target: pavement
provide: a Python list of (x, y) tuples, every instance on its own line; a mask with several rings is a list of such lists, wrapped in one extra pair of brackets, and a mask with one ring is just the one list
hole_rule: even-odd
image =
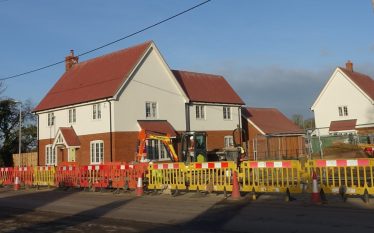
[(170, 195), (149, 194), (142, 197), (136, 197), (133, 192), (116, 194), (109, 192), (87, 192), (72, 190), (47, 189), (43, 190), (24, 190), (16, 191), (6, 188), (0, 188), (0, 232), (7, 232), (135, 232), (276, 232), (356, 232), (374, 232), (374, 198), (368, 203), (364, 203), (360, 197), (351, 197), (345, 202), (337, 196), (327, 195), (328, 202), (324, 204), (311, 204), (310, 199), (310, 194), (293, 194), (294, 200), (286, 203), (284, 194), (262, 194), (255, 201), (244, 195), (240, 200), (235, 201), (225, 197), (221, 194), (207, 194), (187, 193), (174, 197)]

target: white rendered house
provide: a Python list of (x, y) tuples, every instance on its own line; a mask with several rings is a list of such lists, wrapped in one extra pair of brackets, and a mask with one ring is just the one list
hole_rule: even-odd
[(311, 109), (314, 113), (315, 119), (315, 125), (318, 130), (320, 135), (353, 134), (367, 134), (374, 133), (374, 81), (371, 77), (353, 70), (353, 63), (348, 61), (345, 68), (341, 67), (337, 67), (315, 101)]

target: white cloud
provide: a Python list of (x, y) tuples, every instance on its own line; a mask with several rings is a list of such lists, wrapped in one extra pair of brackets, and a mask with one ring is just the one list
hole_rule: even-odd
[(335, 67), (330, 69), (318, 70), (313, 71), (304, 69), (292, 69), (276, 66), (271, 66), (259, 68), (250, 68), (236, 67), (232, 65), (222, 66), (215, 72), (223, 75), (237, 92), (248, 106), (265, 107), (273, 107), (277, 108), (289, 117), (293, 114), (302, 114), (306, 117), (312, 117), (313, 113), (309, 110), (312, 104), (324, 85), (327, 81)]

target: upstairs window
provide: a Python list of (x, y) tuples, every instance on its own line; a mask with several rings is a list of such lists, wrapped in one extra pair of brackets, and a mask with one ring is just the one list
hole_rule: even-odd
[(344, 106), (343, 108), (343, 112), (344, 116), (348, 116), (348, 110), (347, 106)]
[(53, 126), (54, 124), (54, 113), (52, 112), (53, 113), (48, 113), (48, 126)]
[(346, 106), (339, 106), (338, 109), (339, 116), (348, 116), (348, 107)]
[(94, 120), (101, 119), (101, 105), (100, 103), (98, 104), (94, 104), (93, 107), (92, 112), (92, 116)]
[(157, 118), (157, 103), (155, 102), (146, 102), (145, 107), (146, 118)]
[(73, 109), (69, 109), (69, 113), (68, 120), (69, 118), (69, 123), (75, 123), (76, 121), (76, 110), (74, 107)]
[(196, 119), (205, 119), (205, 106), (203, 105), (196, 105)]
[(227, 120), (231, 120), (231, 108), (229, 107), (223, 107), (223, 119)]

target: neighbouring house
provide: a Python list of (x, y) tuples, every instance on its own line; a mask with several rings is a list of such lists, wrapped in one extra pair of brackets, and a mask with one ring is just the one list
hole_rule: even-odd
[(249, 150), (248, 151), (249, 159), (253, 160), (284, 159), (296, 158), (305, 155), (305, 135), (303, 130), (301, 129), (278, 110), (274, 108), (259, 108), (249, 107), (242, 109), (243, 123), (243, 128), (246, 132), (245, 140), (247, 141)]
[(240, 126), (241, 126), (241, 106), (245, 104), (228, 83), (222, 76), (184, 71), (173, 70), (174, 75), (189, 98), (189, 102), (186, 105), (186, 131), (203, 131), (207, 133), (207, 149), (211, 154), (221, 150), (233, 144), (233, 130)]
[(341, 67), (337, 67), (315, 101), (311, 109), (314, 113), (316, 130), (315, 134), (323, 136), (326, 135), (338, 135), (361, 134), (366, 135), (374, 133), (374, 80), (367, 75), (354, 71), (352, 62), (348, 61), (345, 68)]
[[(40, 165), (53, 165), (67, 161), (75, 161), (81, 164), (97, 164), (115, 161), (131, 161), (135, 159), (138, 143), (138, 133), (142, 130), (171, 135), (176, 149), (180, 140), (178, 137), (181, 132), (192, 130), (207, 132), (207, 149), (212, 151), (222, 148), (225, 142), (225, 137), (231, 133), (240, 123), (241, 107), (244, 103), (222, 76), (181, 71), (171, 70), (165, 61), (154, 43), (150, 41), (125, 49), (79, 63), (77, 58), (72, 51), (66, 59), (66, 71), (34, 110), (38, 118), (38, 161)], [(162, 143), (156, 140), (148, 140), (147, 145), (147, 152), (160, 160), (168, 160), (167, 154)]]

